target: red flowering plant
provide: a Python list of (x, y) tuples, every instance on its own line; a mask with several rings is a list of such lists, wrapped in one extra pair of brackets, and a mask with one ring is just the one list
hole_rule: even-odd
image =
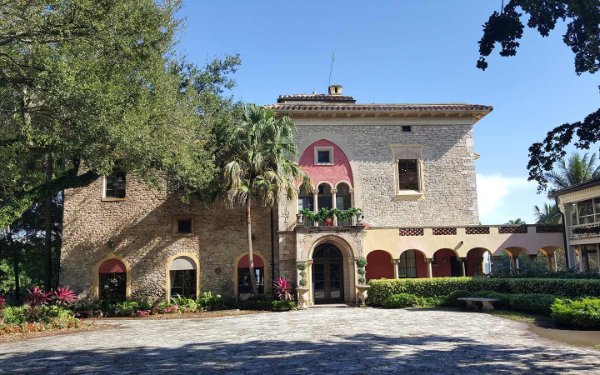
[(292, 300), (291, 287), (287, 279), (280, 277), (273, 282), (273, 292), (276, 298), (279, 300), (285, 301)]
[(57, 305), (61, 307), (65, 307), (74, 303), (77, 297), (76, 293), (68, 287), (64, 288), (59, 287), (52, 293), (51, 298), (53, 302)]
[(28, 294), (26, 300), (27, 304), (32, 308), (43, 305), (47, 304), (52, 296), (52, 292), (46, 292), (40, 288), (36, 286), (28, 290)]

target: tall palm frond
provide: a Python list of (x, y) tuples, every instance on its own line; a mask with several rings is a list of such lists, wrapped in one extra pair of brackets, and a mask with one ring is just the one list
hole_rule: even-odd
[(559, 190), (566, 189), (600, 177), (600, 166), (597, 162), (597, 157), (595, 153), (590, 154), (584, 153), (582, 157), (579, 153), (574, 153), (567, 159), (561, 159), (556, 165), (556, 169), (547, 174), (546, 177), (551, 185), (550, 195)]

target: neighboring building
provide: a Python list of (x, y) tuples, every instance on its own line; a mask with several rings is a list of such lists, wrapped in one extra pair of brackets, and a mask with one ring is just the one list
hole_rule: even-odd
[[(297, 264), (306, 262), (308, 283), (312, 302), (356, 301), (357, 258), (367, 258), (366, 278), (425, 277), (486, 274), (492, 257), (505, 253), (510, 255), (512, 267), (518, 268), (517, 256), (521, 251), (533, 256), (539, 253), (547, 257), (549, 267), (556, 267), (555, 253), (562, 250), (563, 239), (560, 226), (478, 226), (473, 125), (491, 112), (492, 107), (466, 104), (356, 104), (354, 98), (342, 94), (342, 86), (330, 86), (329, 94), (283, 95), (271, 108), (281, 116), (290, 116), (296, 124), (300, 166), (313, 178), (314, 192), (293, 201), (282, 201), (273, 211), (257, 207), (254, 216), (254, 234), (255, 262), (262, 290), (269, 292), (272, 276), (279, 275), (295, 281), (298, 275)], [(62, 283), (96, 298), (104, 291), (120, 292), (123, 296), (160, 298), (178, 294), (195, 295), (201, 290), (244, 296), (249, 292), (246, 239), (243, 209), (227, 209), (222, 203), (207, 207), (199, 202), (183, 203), (175, 197), (148, 187), (128, 176), (109, 176), (83, 188), (67, 191), (65, 195), (65, 219), (62, 258)], [(323, 208), (342, 210), (361, 208), (361, 215), (333, 217), (319, 224), (300, 214), (301, 209), (317, 212)]]
[(568, 252), (568, 262), (570, 267), (579, 269), (581, 271), (596, 272), (600, 272), (600, 179), (596, 179), (576, 186), (559, 191), (555, 194), (558, 198), (560, 211), (564, 214), (565, 222), (565, 234)]

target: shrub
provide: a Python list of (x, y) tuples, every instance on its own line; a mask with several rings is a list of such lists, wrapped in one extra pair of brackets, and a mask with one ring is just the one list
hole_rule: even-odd
[(383, 305), (386, 308), (398, 308), (415, 307), (420, 305), (421, 301), (419, 297), (412, 294), (406, 293), (398, 293), (400, 294), (395, 294), (391, 296), (386, 299)]
[(296, 302), (292, 300), (280, 300), (278, 301), (276, 300), (271, 302), (271, 310), (274, 311), (287, 311), (296, 309)]
[(67, 287), (68, 288), (62, 288), (58, 287), (52, 294), (51, 297), (53, 302), (60, 306), (65, 307), (74, 303), (77, 296), (75, 292)]
[(458, 298), (467, 297), (469, 297), (471, 293), (465, 290), (456, 290), (447, 295), (442, 298), (441, 306), (450, 307), (464, 307), (466, 303), (463, 301), (459, 301)]
[(203, 294), (198, 298), (197, 302), (199, 306), (208, 311), (217, 310), (224, 308), (224, 300), (220, 294), (214, 294), (209, 291), (201, 293)]
[(28, 312), (29, 306), (22, 306), (16, 307), (8, 306), (4, 308), (3, 315), (4, 324), (9, 325), (22, 325), (27, 322)]
[(554, 295), (546, 294), (512, 294), (510, 297), (510, 307), (512, 310), (541, 315), (550, 315), (551, 311), (551, 307), (556, 298)]
[(180, 307), (183, 312), (196, 312), (200, 307), (196, 300), (188, 298), (182, 297), (178, 295), (177, 297), (172, 298), (172, 302)]
[(586, 298), (579, 300), (573, 300), (557, 298), (551, 307), (551, 315), (557, 326), (564, 328), (573, 328), (595, 330), (600, 330), (600, 298)]
[(26, 301), (29, 306), (33, 308), (37, 306), (43, 305), (47, 304), (52, 294), (51, 292), (47, 292), (36, 286), (31, 289), (29, 289), (27, 294)]
[(506, 309), (510, 307), (510, 295), (506, 293), (500, 293), (492, 291), (479, 291), (477, 292), (473, 292), (469, 295), (472, 297), (497, 299), (498, 301), (494, 303), (494, 307), (500, 309)]
[(559, 279), (537, 278), (509, 278), (453, 277), (451, 278), (411, 279), (392, 279), (370, 280), (369, 303), (376, 306), (382, 306), (385, 300), (391, 295), (401, 293), (408, 293), (423, 297), (441, 297), (446, 296), (455, 291), (460, 290), (471, 292), (488, 291), (501, 293), (534, 294), (548, 294), (567, 297), (600, 296), (600, 279)]
[(291, 292), (291, 286), (286, 279), (280, 276), (278, 279), (273, 282), (273, 292), (276, 298), (281, 301), (289, 301), (293, 299)]

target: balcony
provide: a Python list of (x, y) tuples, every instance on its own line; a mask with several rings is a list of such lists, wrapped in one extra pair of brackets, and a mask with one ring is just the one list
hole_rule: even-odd
[(299, 228), (327, 230), (352, 227), (363, 228), (362, 219), (363, 215), (360, 209), (352, 208), (347, 210), (329, 209), (324, 208), (317, 212), (310, 211), (305, 209), (301, 210), (297, 217), (296, 227)]
[(577, 225), (573, 225), (569, 227), (569, 234), (570, 238), (574, 240), (600, 237), (600, 222), (590, 222), (586, 223)]

